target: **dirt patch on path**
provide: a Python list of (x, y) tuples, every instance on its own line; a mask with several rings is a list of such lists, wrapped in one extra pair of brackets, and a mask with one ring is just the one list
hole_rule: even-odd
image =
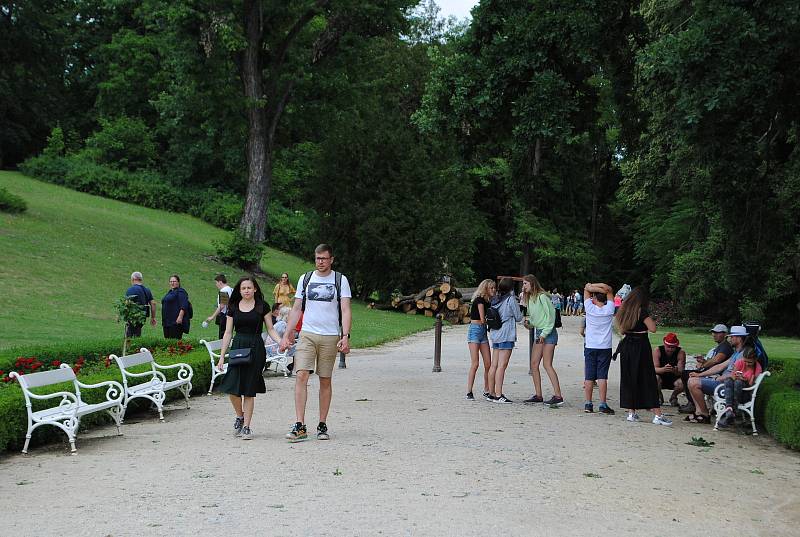
[[(69, 456), (64, 445), (34, 448), (30, 456), (6, 455), (0, 462), (0, 506), (5, 514), (3, 535), (25, 536), (74, 535), (108, 536), (227, 534), (254, 535), (498, 535), (509, 536), (552, 535), (701, 535), (796, 536), (798, 523), (800, 456), (776, 444), (769, 436), (749, 437), (676, 421), (673, 428), (626, 422), (623, 412), (610, 416), (582, 413), (582, 344), (575, 319), (566, 317), (555, 359), (567, 405), (558, 409), (518, 404), (506, 405), (464, 401), (467, 355), (465, 326), (444, 331), (442, 373), (432, 374), (433, 333), (423, 333), (382, 347), (355, 352), (348, 360), (349, 369), (334, 372), (334, 402), (329, 422), (332, 440), (287, 444), (283, 437), (293, 421), (292, 379), (268, 378), (268, 392), (257, 398), (253, 441), (245, 442), (231, 437), (232, 416), (228, 401), (220, 396), (193, 398), (190, 411), (173, 405), (162, 425), (154, 416), (138, 416), (123, 427), (124, 437), (115, 437), (113, 427), (93, 430), (78, 437), (78, 456)], [(517, 402), (531, 394), (526, 341), (521, 341), (508, 370), (506, 394)], [(308, 418), (310, 433), (316, 422), (316, 382), (312, 382)], [(686, 445), (693, 435), (716, 442), (710, 450)], [(618, 364), (612, 366), (610, 403), (616, 408)]]

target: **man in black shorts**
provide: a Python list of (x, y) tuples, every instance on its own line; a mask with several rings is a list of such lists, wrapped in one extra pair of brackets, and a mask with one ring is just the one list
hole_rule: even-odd
[[(672, 406), (678, 406), (678, 401), (677, 396), (683, 389), (684, 385), (681, 376), (685, 369), (686, 357), (685, 351), (681, 349), (679, 339), (675, 333), (669, 332), (663, 339), (663, 344), (653, 349), (653, 359), (659, 386), (659, 393), (665, 389), (673, 389), (669, 401)], [(663, 395), (661, 398), (663, 404)]]

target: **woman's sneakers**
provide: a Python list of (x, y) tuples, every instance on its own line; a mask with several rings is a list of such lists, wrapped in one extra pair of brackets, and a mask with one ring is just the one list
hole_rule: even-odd
[(252, 432), (250, 428), (246, 426), (242, 428), (241, 436), (242, 440), (251, 440), (252, 438)]
[(533, 396), (528, 399), (524, 400), (523, 403), (528, 404), (532, 404), (543, 403), (544, 401), (542, 397), (535, 394)]
[(319, 422), (317, 429), (317, 440), (329, 440), (330, 438), (327, 426), (325, 422)]
[(557, 396), (553, 395), (549, 400), (542, 402), (546, 405), (553, 406), (560, 406), (564, 405), (564, 401), (562, 397)]
[(626, 418), (628, 422), (639, 422), (641, 421), (640, 417), (637, 413), (629, 412), (627, 418)]
[(503, 394), (500, 395), (500, 396), (493, 399), (494, 403), (506, 404), (510, 404), (514, 402), (509, 399)]
[(672, 421), (662, 414), (663, 415), (657, 415), (653, 417), (652, 423), (658, 425), (670, 426), (674, 423)]
[(471, 393), (471, 391), (467, 393), (465, 399), (469, 401), (475, 401), (475, 398), (472, 391)]
[(242, 431), (244, 426), (244, 417), (242, 416), (238, 416), (235, 418), (234, 427), (234, 436), (239, 437), (243, 436), (242, 435)]
[(296, 422), (290, 431), (286, 436), (287, 440), (292, 443), (302, 441), (307, 439), (307, 430), (305, 425), (299, 422)]

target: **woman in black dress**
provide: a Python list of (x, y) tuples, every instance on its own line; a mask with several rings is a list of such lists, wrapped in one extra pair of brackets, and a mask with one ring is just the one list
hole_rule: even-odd
[(620, 407), (629, 409), (627, 421), (634, 422), (641, 421), (636, 409), (649, 409), (655, 414), (652, 423), (660, 425), (672, 425), (671, 421), (663, 415), (661, 410), (658, 385), (648, 333), (656, 331), (656, 326), (648, 311), (649, 299), (645, 290), (638, 286), (628, 295), (616, 314), (617, 329), (624, 337), (618, 346), (617, 351), (621, 355), (620, 378)]
[(252, 435), (250, 427), (256, 394), (266, 392), (263, 374), (266, 358), (266, 352), (262, 336), (262, 327), (266, 325), (267, 332), (276, 342), (281, 338), (273, 328), (270, 305), (265, 302), (261, 289), (253, 277), (243, 277), (236, 283), (229, 301), (226, 327), (221, 347), (218, 368), (222, 368), (226, 352), (230, 349), (250, 349), (251, 360), (248, 365), (230, 366), (220, 386), (221, 391), (229, 394), (230, 400), (236, 414), (234, 426), (236, 436), (250, 441)]

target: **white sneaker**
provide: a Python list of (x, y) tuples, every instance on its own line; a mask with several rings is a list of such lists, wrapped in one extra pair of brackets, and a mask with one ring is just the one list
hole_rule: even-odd
[(627, 417), (627, 421), (632, 422), (637, 422), (641, 421), (640, 416), (636, 413), (629, 413)]
[(670, 426), (674, 423), (672, 421), (663, 415), (657, 415), (653, 417), (652, 423), (658, 425)]

